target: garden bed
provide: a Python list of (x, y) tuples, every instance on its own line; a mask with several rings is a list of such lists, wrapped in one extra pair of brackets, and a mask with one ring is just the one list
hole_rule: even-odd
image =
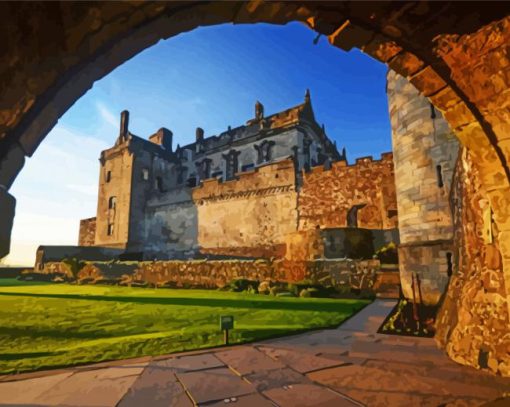
[(397, 304), (385, 320), (379, 329), (377, 333), (385, 334), (424, 337), (433, 337), (435, 333), (434, 325), (436, 316), (438, 310), (438, 306), (427, 306), (420, 304), (415, 304), (401, 297)]

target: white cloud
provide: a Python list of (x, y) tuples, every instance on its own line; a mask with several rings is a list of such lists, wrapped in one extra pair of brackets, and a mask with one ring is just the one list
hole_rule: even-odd
[(23, 170), (18, 177), (10, 192), (16, 197), (17, 201), (11, 244), (11, 253), (3, 262), (14, 265), (33, 265), (36, 248), (43, 244), (52, 244), (73, 245), (77, 244), (80, 219), (95, 216), (97, 201), (97, 188), (99, 168), (98, 158), (101, 151), (109, 147), (106, 142), (58, 124), (50, 133), (32, 158), (28, 159)]
[(119, 120), (104, 104), (100, 102), (96, 102), (96, 107), (100, 115), (106, 123), (107, 123), (116, 128), (119, 126)]

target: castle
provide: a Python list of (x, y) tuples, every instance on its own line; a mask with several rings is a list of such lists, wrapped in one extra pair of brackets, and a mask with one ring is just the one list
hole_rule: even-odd
[(115, 248), (138, 254), (143, 259), (189, 258), (204, 255), (267, 257), (283, 257), (302, 260), (323, 257), (339, 257), (348, 255), (344, 246), (346, 228), (367, 229), (374, 246), (368, 250), (373, 251), (391, 241), (398, 243), (397, 210), (392, 153), (383, 154), (380, 161), (368, 157), (358, 159), (354, 165), (348, 165), (345, 149), (340, 153), (315, 118), (308, 90), (303, 103), (276, 114), (265, 116), (263, 104), (255, 103), (255, 117), (242, 126), (230, 129), (216, 136), (204, 137), (204, 129), (196, 128), (196, 142), (173, 149), (173, 132), (163, 127), (146, 140), (129, 132), (129, 112), (121, 112), (120, 133), (113, 147), (101, 152), (97, 217), (80, 221), (79, 245)]

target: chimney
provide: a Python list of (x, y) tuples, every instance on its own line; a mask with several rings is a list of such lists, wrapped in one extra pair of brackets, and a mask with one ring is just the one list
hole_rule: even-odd
[(169, 130), (163, 127), (158, 130), (155, 134), (150, 137), (149, 138), (150, 141), (161, 146), (170, 152), (172, 152), (172, 145), (173, 133)]
[(264, 106), (258, 101), (256, 101), (255, 108), (255, 119), (260, 121), (263, 120), (264, 116)]
[(198, 127), (196, 129), (196, 141), (197, 143), (201, 143), (203, 141), (204, 137), (204, 130), (202, 128)]
[(119, 138), (122, 139), (127, 139), (128, 134), (129, 118), (129, 111), (125, 110), (121, 112), (120, 131)]

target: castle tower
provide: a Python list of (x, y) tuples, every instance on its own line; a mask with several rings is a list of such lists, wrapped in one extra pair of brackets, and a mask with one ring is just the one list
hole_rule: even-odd
[[(396, 190), (399, 219), (400, 244), (398, 248), (402, 289), (405, 297), (419, 301), (420, 293), (423, 303), (430, 305), (437, 304), (446, 287), (452, 270), (453, 228), (449, 199), (452, 178), (459, 147), (458, 142), (447, 123), (426, 98), (420, 95), (416, 88), (404, 78), (390, 70), (387, 76), (387, 85), (392, 133)], [(415, 288), (413, 293), (413, 278), (415, 282)]]
[(119, 136), (116, 141), (115, 146), (107, 150), (101, 152), (100, 161), (100, 170), (95, 239), (95, 245), (119, 248), (126, 248), (129, 240), (129, 224), (132, 180), (134, 160), (134, 156), (129, 150), (129, 112), (123, 111), (121, 115)]

